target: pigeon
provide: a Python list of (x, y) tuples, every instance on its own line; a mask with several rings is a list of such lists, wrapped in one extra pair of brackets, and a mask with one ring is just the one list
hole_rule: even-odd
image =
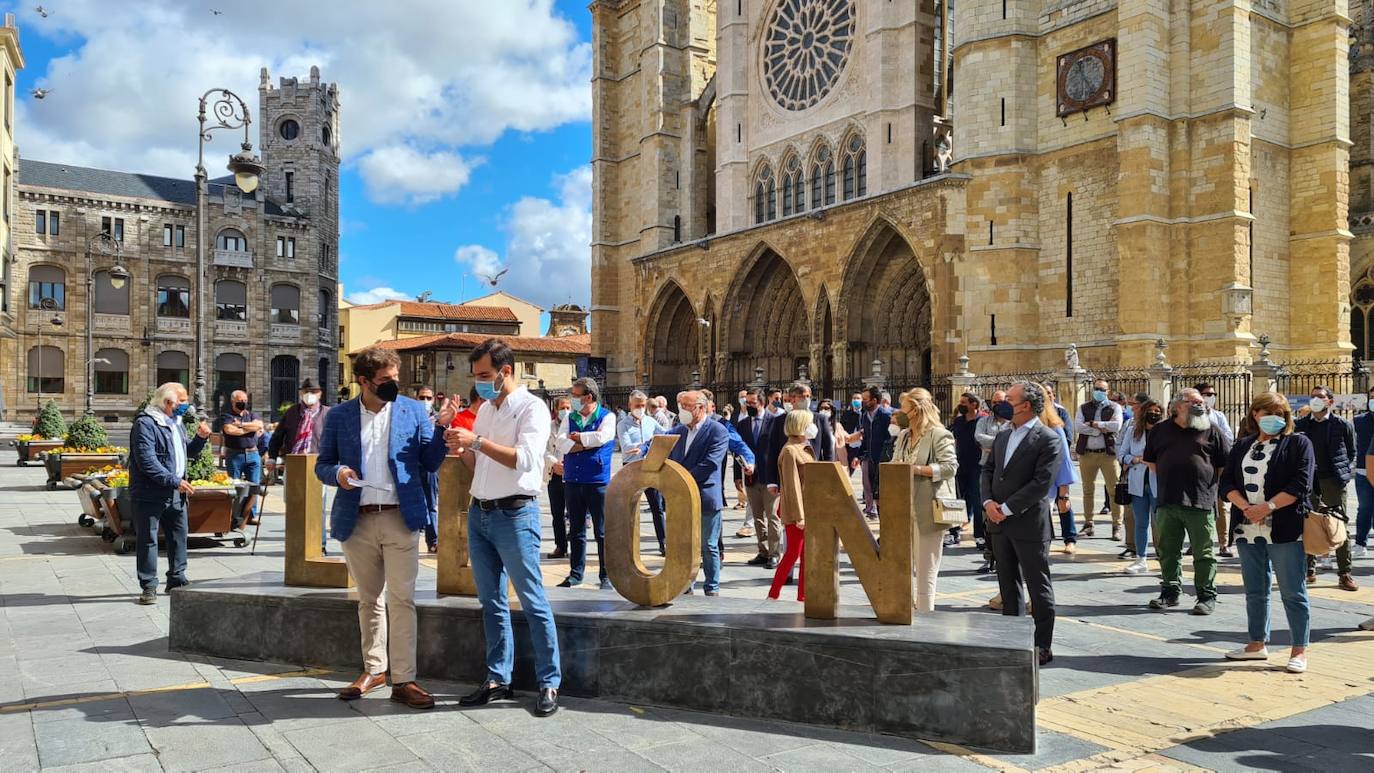
[(50, 88), (34, 88), (31, 93), (34, 99), (42, 100), (53, 90)]
[(216, 16), (223, 15), (223, 11), (211, 8), (210, 10), (212, 14)]
[(477, 275), (493, 287), (496, 287), (503, 276), (508, 272), (509, 268), (504, 268), (493, 275), (482, 273)]
[(43, 6), (40, 5), (34, 8), (34, 10), (41, 18), (48, 18), (48, 12)]

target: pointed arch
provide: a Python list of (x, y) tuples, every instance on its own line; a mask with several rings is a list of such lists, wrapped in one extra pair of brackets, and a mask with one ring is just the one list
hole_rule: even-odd
[(771, 163), (765, 158), (757, 167), (752, 177), (754, 181), (753, 185), (754, 223), (759, 224), (776, 219), (777, 215), (777, 183)]
[(796, 378), (797, 366), (809, 360), (811, 326), (796, 273), (788, 262), (768, 244), (761, 242), (742, 263), (730, 285), (731, 291), (722, 310), (722, 317), (730, 323), (721, 340), (729, 359), (729, 373), (723, 374), (729, 382), (744, 383), (753, 380), (755, 368), (762, 368), (765, 379), (772, 383), (782, 383)]
[(863, 134), (856, 127), (846, 134), (839, 151), (842, 156), (843, 182), (843, 199), (848, 200), (867, 196), (867, 186), (866, 141)]
[(663, 284), (655, 295), (652, 303), (644, 336), (644, 366), (649, 375), (649, 384), (675, 386), (691, 383), (691, 371), (699, 367), (699, 315), (687, 295), (676, 281), (670, 279)]
[(843, 366), (846, 378), (861, 378), (868, 374), (873, 359), (883, 360), (883, 371), (894, 388), (928, 384), (933, 335), (933, 298), (930, 279), (910, 240), (895, 223), (883, 217), (877, 217), (857, 241), (846, 266), (836, 317), (837, 336), (848, 344), (849, 358)]
[(779, 168), (782, 180), (781, 184), (782, 192), (782, 215), (785, 217), (805, 211), (805, 177), (800, 156), (795, 149), (789, 148), (784, 154)]
[(818, 137), (813, 143), (808, 158), (808, 174), (810, 185), (810, 208), (814, 209), (823, 206), (834, 204), (836, 199), (836, 175), (835, 154), (833, 149), (824, 137)]
[(819, 394), (833, 397), (835, 373), (833, 353), (834, 329), (831, 305), (827, 287), (821, 286), (813, 317), (814, 322), (812, 340), (820, 345), (820, 355), (812, 370), (812, 380), (820, 386)]

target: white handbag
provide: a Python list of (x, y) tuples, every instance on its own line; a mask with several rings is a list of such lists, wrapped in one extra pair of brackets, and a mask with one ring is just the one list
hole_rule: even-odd
[[(957, 496), (942, 495), (942, 490), (946, 491), (950, 488), (949, 481), (932, 481), (935, 493), (932, 503), (932, 512), (933, 522), (937, 525), (945, 527), (963, 526), (968, 522), (966, 503)], [(935, 464), (934, 455), (934, 444), (932, 441), (926, 466), (931, 466)]]

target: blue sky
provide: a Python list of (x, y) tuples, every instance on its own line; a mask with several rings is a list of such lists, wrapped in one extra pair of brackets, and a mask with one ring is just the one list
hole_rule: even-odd
[[(227, 85), (255, 107), (259, 66), (269, 66), (274, 81), (280, 76), (307, 76), (310, 64), (320, 64), (323, 78), (339, 84), (344, 162), (341, 178), (341, 279), (349, 296), (364, 301), (431, 291), (436, 299), (472, 298), (490, 289), (472, 275), (509, 267), (500, 288), (543, 305), (589, 301), (590, 175), (590, 15), (583, 0), (408, 0), (394, 13), (369, 0), (335, 0), (327, 4), (298, 0), (51, 0), (42, 19), (30, 4), (0, 4), (17, 13), (27, 68), (17, 76), (17, 139), (22, 157), (190, 178), (194, 167), (196, 98), (208, 88)], [(227, 133), (206, 152), (214, 160), (234, 150)], [(42, 102), (30, 97), (31, 88), (53, 89)], [(306, 28), (291, 28), (290, 19), (311, 19)]]

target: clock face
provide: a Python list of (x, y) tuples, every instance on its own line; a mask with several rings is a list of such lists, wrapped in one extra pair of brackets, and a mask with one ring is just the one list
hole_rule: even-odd
[(1115, 61), (1116, 43), (1115, 39), (1108, 39), (1078, 50), (1059, 56), (1057, 60), (1057, 114), (1062, 117), (1072, 113), (1087, 111), (1094, 107), (1112, 104), (1115, 98), (1116, 65)]
[(1071, 66), (1065, 79), (1065, 92), (1071, 99), (1081, 102), (1086, 101), (1101, 88), (1105, 75), (1105, 67), (1101, 59), (1093, 55), (1076, 60)]

